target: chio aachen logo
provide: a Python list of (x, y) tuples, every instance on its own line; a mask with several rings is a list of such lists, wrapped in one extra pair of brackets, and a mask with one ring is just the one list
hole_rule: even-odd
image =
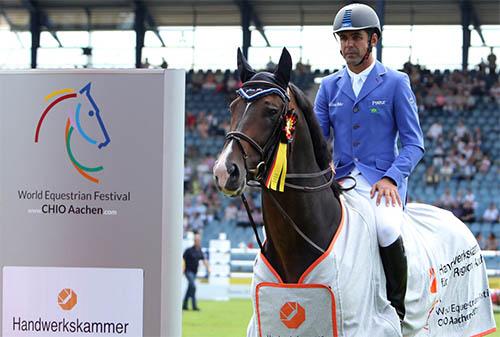
[[(67, 100), (72, 102), (66, 123), (65, 132), (65, 145), (68, 156), (73, 166), (80, 175), (91, 182), (98, 184), (99, 180), (94, 174), (103, 170), (104, 166), (85, 166), (76, 159), (71, 146), (71, 138), (75, 129), (82, 138), (89, 144), (98, 148), (99, 150), (107, 146), (110, 142), (110, 138), (100, 114), (100, 110), (91, 93), (91, 81), (78, 91), (71, 88), (66, 88), (54, 91), (45, 97), (45, 101), (50, 103), (44, 110), (39, 119), (36, 127), (35, 138), (35, 143), (39, 142), (40, 131), (43, 123), (48, 113), (57, 105), (62, 102)], [(90, 135), (83, 129), (93, 124), (97, 126), (99, 136)]]

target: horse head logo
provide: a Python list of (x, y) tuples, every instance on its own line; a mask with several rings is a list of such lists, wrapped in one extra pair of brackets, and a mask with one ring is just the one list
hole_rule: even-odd
[[(74, 103), (68, 115), (65, 130), (65, 144), (68, 156), (73, 166), (79, 174), (88, 180), (95, 183), (99, 183), (99, 179), (94, 176), (94, 174), (103, 170), (104, 166), (88, 166), (84, 165), (77, 160), (72, 150), (71, 141), (74, 130), (76, 129), (78, 134), (89, 144), (96, 147), (99, 150), (107, 146), (110, 142), (110, 138), (100, 113), (100, 110), (91, 93), (92, 83), (90, 82), (78, 91), (68, 88), (55, 91), (45, 97), (45, 101), (50, 102), (43, 112), (37, 124), (35, 135), (35, 143), (39, 142), (40, 131), (43, 123), (48, 113), (56, 106), (63, 101), (70, 100)], [(98, 130), (93, 133), (86, 131), (87, 127), (93, 124), (98, 125), (92, 129)]]

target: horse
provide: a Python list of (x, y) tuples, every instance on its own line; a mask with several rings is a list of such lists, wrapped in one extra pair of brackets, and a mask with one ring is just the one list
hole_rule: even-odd
[[(91, 92), (92, 83), (90, 81), (78, 91), (72, 88), (66, 88), (54, 91), (45, 96), (45, 101), (49, 103), (43, 111), (37, 123), (35, 131), (35, 143), (39, 143), (41, 129), (47, 116), (56, 106), (65, 101), (71, 101), (74, 106), (70, 111), (66, 120), (65, 129), (65, 145), (67, 154), (74, 169), (83, 177), (89, 181), (98, 184), (100, 180), (94, 174), (103, 170), (104, 166), (87, 166), (82, 164), (76, 159), (71, 146), (71, 141), (74, 129), (76, 129), (78, 133), (85, 142), (100, 149), (104, 148), (109, 144), (111, 140), (101, 116), (100, 110)], [(100, 134), (94, 136), (85, 130), (85, 126), (96, 123), (97, 121), (97, 128)]]
[(261, 250), (255, 261), (251, 288), (253, 312), (247, 331), (247, 337), (299, 336), (303, 337), (336, 336), (483, 336), (495, 330), (484, 262), (477, 242), (467, 227), (449, 212), (423, 204), (406, 204), (402, 233), (408, 257), (408, 287), (405, 301), (406, 315), (401, 325), (396, 312), (387, 299), (385, 277), (379, 254), (373, 212), (361, 195), (335, 181), (332, 157), (314, 114), (312, 106), (303, 92), (289, 81), (292, 65), (290, 53), (284, 48), (275, 72), (257, 72), (251, 67), (238, 49), (237, 60), (242, 86), (237, 92), (238, 96), (230, 105), (231, 121), (225, 144), (214, 165), (214, 180), (220, 191), (228, 197), (241, 196), (245, 205), (244, 191), (247, 185), (260, 186), (266, 240), (263, 245), (257, 235)]

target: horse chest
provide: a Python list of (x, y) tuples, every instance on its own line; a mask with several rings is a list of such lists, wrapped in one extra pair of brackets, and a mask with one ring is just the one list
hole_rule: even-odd
[[(398, 336), (394, 329), (399, 323), (380, 290), (380, 276), (382, 272), (380, 263), (374, 263), (373, 257), (377, 250), (376, 239), (372, 228), (368, 227), (360, 217), (347, 211), (346, 218), (325, 254), (315, 261), (295, 284), (285, 284), (263, 256), (259, 256), (254, 267), (254, 278), (252, 286), (252, 294), (254, 302), (255, 327), (250, 324), (248, 336), (282, 336), (293, 331), (293, 335), (310, 337), (325, 336)], [(369, 332), (373, 328), (379, 335)], [(382, 318), (374, 321), (373, 317)], [(299, 326), (291, 328), (294, 324)]]

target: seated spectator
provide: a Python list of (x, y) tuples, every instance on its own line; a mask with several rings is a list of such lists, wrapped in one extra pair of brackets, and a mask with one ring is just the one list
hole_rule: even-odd
[(445, 152), (443, 146), (442, 141), (438, 140), (438, 144), (435, 147), (433, 153), (433, 162), (432, 160), (433, 165), (437, 168), (442, 166), (444, 161)]
[(448, 159), (446, 160), (445, 160), (443, 165), (440, 169), (440, 174), (444, 181), (449, 182), (453, 174), (454, 170), (454, 165), (453, 167)]
[(470, 202), (475, 210), (476, 207), (477, 205), (475, 198), (475, 195), (471, 189), (469, 188), (466, 193), (464, 197), (463, 198), (463, 202)]
[(432, 165), (427, 168), (424, 178), (425, 178), (425, 183), (428, 185), (436, 185), (439, 183), (440, 179), (439, 175), (436, 171), (434, 166)]
[(486, 155), (485, 155), (479, 164), (479, 168), (478, 169), (480, 173), (486, 174), (489, 170), (491, 166), (491, 162), (488, 156)]
[(469, 201), (465, 201), (463, 204), (462, 209), (463, 210), (461, 218), (460, 218), (463, 222), (470, 223), (475, 221), (475, 215), (474, 210), (473, 203)]
[(483, 222), (491, 223), (495, 223), (499, 221), (499, 212), (494, 202), (491, 202), (488, 207), (484, 212), (482, 218)]
[(486, 242), (480, 231), (476, 236), (476, 239), (478, 243), (481, 250), (487, 249), (486, 248)]
[(456, 200), (452, 195), (450, 189), (446, 189), (444, 193), (439, 199), (437, 202), (437, 206), (449, 210), (455, 205), (456, 201)]
[(497, 250), (498, 246), (498, 242), (495, 235), (491, 232), (487, 240), (486, 246), (486, 250)]
[(204, 83), (202, 84), (202, 88), (206, 90), (215, 90), (217, 86), (216, 80), (215, 76), (211, 70), (208, 70), (204, 80)]
[(238, 209), (234, 203), (230, 203), (225, 209), (224, 216), (224, 220), (229, 221), (236, 220), (237, 218), (238, 213)]
[(490, 96), (495, 100), (498, 105), (500, 105), (500, 82), (496, 82), (490, 89)]
[(197, 212), (196, 212), (193, 219), (190, 224), (190, 229), (194, 231), (198, 231), (202, 230), (205, 225), (205, 214), (204, 214)]
[(475, 166), (472, 165), (466, 157), (464, 153), (460, 154), (457, 160), (457, 165), (459, 168), (458, 176), (458, 180), (470, 180), (473, 176), (475, 172)]
[(199, 71), (192, 75), (191, 85), (194, 92), (197, 92), (202, 86), (203, 85), (205, 76), (203, 71), (201, 70), (199, 70)]
[(254, 221), (257, 226), (262, 226), (263, 224), (263, 217), (262, 212), (260, 207), (256, 207), (252, 212), (252, 216)]
[(275, 68), (276, 68), (276, 64), (272, 61), (272, 57), (270, 55), (268, 63), (266, 65), (266, 71), (273, 72), (274, 72)]
[(241, 206), (237, 213), (237, 226), (246, 227), (251, 225), (248, 218), (248, 215), (245, 208)]
[(194, 131), (196, 125), (197, 119), (195, 115), (192, 112), (188, 111), (186, 113), (186, 126), (188, 130), (193, 131)]
[(455, 129), (455, 134), (458, 139), (459, 139), (463, 138), (468, 131), (468, 130), (464, 123), (462, 119), (460, 119)]

